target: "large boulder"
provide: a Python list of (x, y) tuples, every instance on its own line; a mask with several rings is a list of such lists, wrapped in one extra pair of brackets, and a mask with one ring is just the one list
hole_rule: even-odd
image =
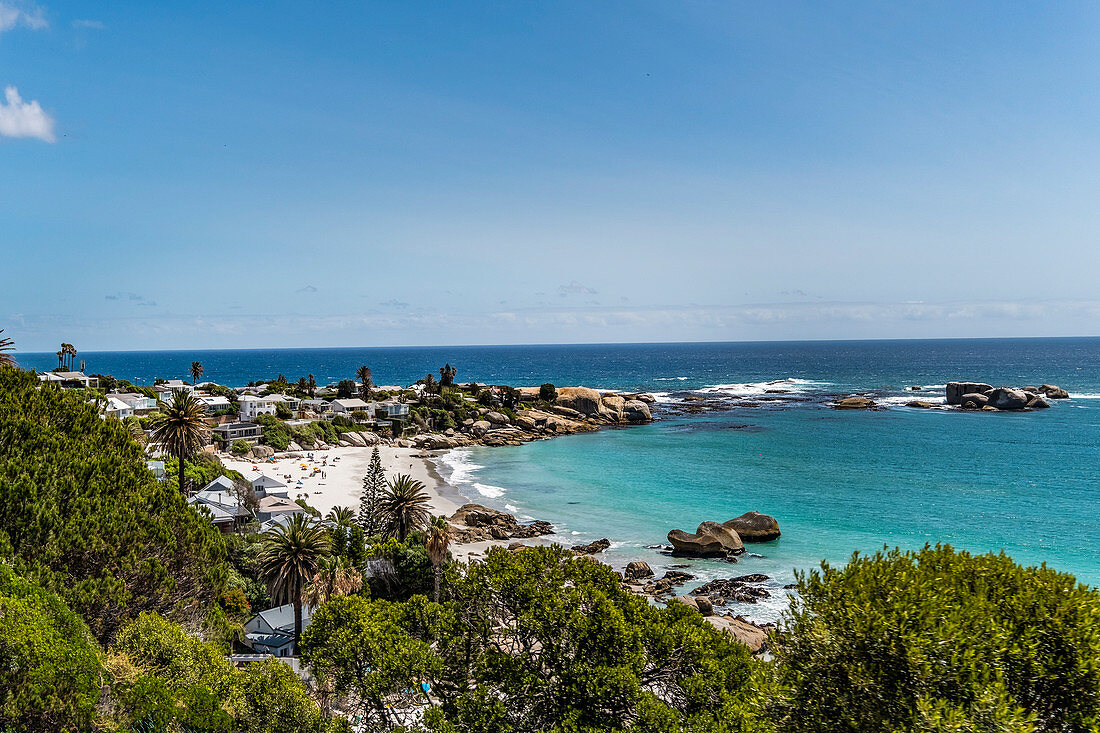
[(484, 436), (492, 427), (492, 423), (491, 422), (484, 420), (479, 420), (474, 423), (469, 431), (476, 437)]
[(490, 411), (484, 416), (486, 420), (495, 425), (507, 425), (510, 421), (508, 417), (502, 413), (495, 411)]
[(261, 445), (254, 445), (251, 451), (254, 458), (262, 460), (274, 456), (274, 450), (271, 446)]
[(575, 411), (585, 416), (592, 416), (599, 413), (601, 404), (601, 395), (596, 390), (584, 387), (562, 387), (557, 390), (557, 398), (555, 404)]
[(762, 651), (766, 645), (767, 637), (767, 630), (743, 620), (730, 616), (710, 616), (705, 619), (718, 629), (726, 631), (738, 641), (746, 645), (754, 654)]
[(985, 383), (963, 382), (949, 382), (946, 386), (946, 403), (949, 405), (963, 405), (963, 395), (974, 393), (985, 394), (993, 390), (992, 386)]
[(968, 393), (961, 398), (960, 406), (964, 409), (980, 409), (988, 405), (989, 399), (985, 394), (977, 393)]
[(341, 434), (341, 439), (353, 446), (358, 447), (366, 447), (366, 443), (362, 433), (354, 431), (350, 431), (345, 433)]
[(601, 397), (600, 411), (600, 415), (614, 422), (621, 422), (623, 418), (623, 409), (626, 401), (622, 396), (611, 394)]
[(698, 527), (695, 534), (688, 533), (678, 529), (671, 530), (667, 536), (674, 549), (673, 555), (700, 557), (722, 557), (743, 552), (744, 545), (737, 532), (713, 521), (704, 521)]
[(609, 548), (611, 544), (610, 539), (604, 538), (585, 545), (576, 545), (572, 546), (571, 550), (576, 553), (581, 554), (595, 554), (600, 553)]
[(627, 564), (624, 573), (624, 577), (629, 580), (638, 580), (651, 577), (655, 574), (647, 562), (636, 560)]
[(1069, 397), (1068, 393), (1065, 389), (1061, 388), (1056, 385), (1044, 384), (1039, 387), (1039, 391), (1048, 398), (1053, 399), (1064, 399)]
[(988, 394), (989, 399), (987, 404), (1000, 410), (1023, 410), (1027, 405), (1029, 400), (1027, 396), (1023, 391), (1006, 387), (999, 387)]
[(1029, 409), (1045, 409), (1050, 407), (1050, 405), (1044, 397), (1037, 396), (1028, 401), (1027, 407)]
[(291, 452), (300, 452), (304, 449), (296, 442), (292, 441), (289, 442), (287, 450)]
[(755, 511), (751, 511), (725, 522), (721, 525), (734, 531), (743, 542), (766, 542), (774, 540), (780, 537), (780, 531), (778, 523), (773, 517)]
[(625, 420), (632, 423), (653, 421), (652, 415), (649, 406), (645, 401), (639, 400), (629, 400), (624, 403), (623, 416)]
[(834, 402), (832, 406), (836, 409), (871, 409), (876, 406), (875, 402), (868, 398), (860, 396), (851, 396)]

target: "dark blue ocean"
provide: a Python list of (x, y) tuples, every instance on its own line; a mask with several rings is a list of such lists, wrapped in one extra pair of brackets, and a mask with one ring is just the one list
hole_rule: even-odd
[[(458, 380), (530, 385), (545, 382), (660, 393), (665, 413), (651, 425), (541, 441), (517, 448), (455, 450), (440, 461), (443, 474), (471, 499), (556, 523), (567, 543), (610, 537), (614, 544), (607, 556), (615, 565), (639, 557), (660, 568), (678, 562), (653, 549), (674, 526), (691, 531), (704, 519), (723, 521), (753, 508), (777, 517), (784, 535), (777, 542), (756, 546), (735, 566), (710, 561), (689, 563), (702, 578), (761, 571), (774, 577), (775, 600), (742, 611), (759, 618), (774, 618), (784, 603), (780, 588), (796, 571), (888, 546), (911, 548), (940, 541), (977, 552), (1004, 551), (1025, 564), (1046, 563), (1097, 586), (1100, 577), (1100, 339), (981, 340), (478, 347), (80, 353), (88, 370), (148, 384), (157, 376), (186, 378), (191, 361), (202, 361), (206, 379), (233, 385), (282, 374), (293, 380), (312, 372), (320, 384), (351, 377), (361, 363), (371, 367), (377, 384), (408, 384), (447, 362), (458, 367)], [(1072, 394), (1048, 410), (1024, 414), (922, 410), (902, 406), (912, 397), (942, 402), (944, 383), (960, 379), (1010, 385), (1056, 383)], [(826, 406), (833, 396), (866, 391), (888, 409), (871, 412), (840, 412)], [(675, 415), (676, 407), (693, 394), (727, 399), (725, 409), (700, 415)], [(21, 366), (56, 367), (55, 355), (18, 355)]]

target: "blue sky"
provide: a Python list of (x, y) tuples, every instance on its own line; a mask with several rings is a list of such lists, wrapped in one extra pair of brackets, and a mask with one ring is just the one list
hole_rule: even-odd
[(52, 351), (64, 340), (83, 350), (118, 349), (1100, 334), (1100, 206), (1100, 5), (1085, 3), (748, 3), (711, 2), (335, 3), (79, 3), (0, 1), (0, 279), (0, 324), (23, 351)]

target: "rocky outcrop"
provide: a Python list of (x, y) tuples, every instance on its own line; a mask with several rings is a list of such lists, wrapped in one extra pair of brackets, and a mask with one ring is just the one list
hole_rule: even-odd
[(624, 572), (624, 577), (628, 580), (640, 580), (654, 576), (654, 572), (646, 561), (632, 561), (626, 565)]
[(674, 549), (673, 555), (697, 557), (724, 557), (744, 552), (744, 545), (737, 532), (713, 521), (704, 521), (698, 527), (694, 535), (678, 529), (671, 530), (667, 536)]
[(946, 386), (946, 401), (948, 405), (959, 405), (963, 404), (963, 396), (972, 393), (985, 394), (993, 390), (993, 386), (985, 383), (967, 382), (949, 382)]
[(933, 409), (939, 406), (934, 403), (921, 400), (913, 400), (905, 403), (905, 407), (924, 409)]
[(645, 400), (635, 399), (625, 401), (623, 408), (623, 418), (626, 422), (633, 423), (648, 422), (653, 420), (649, 404)]
[(251, 454), (256, 459), (262, 460), (274, 456), (275, 451), (271, 446), (261, 445), (254, 445), (251, 450)]
[(728, 579), (719, 579), (711, 581), (691, 591), (692, 596), (706, 596), (712, 604), (718, 606), (724, 606), (731, 603), (756, 603), (760, 600), (770, 598), (771, 594), (767, 589), (753, 584), (765, 582), (769, 577), (759, 574), (754, 574)]
[(600, 553), (609, 548), (611, 544), (610, 539), (604, 538), (595, 541), (586, 545), (574, 545), (571, 549), (574, 553), (588, 555)]
[(722, 526), (735, 532), (742, 542), (752, 543), (757, 542), (768, 542), (780, 538), (780, 531), (778, 521), (771, 516), (755, 511), (750, 511), (738, 517), (724, 522)]
[(554, 533), (554, 527), (548, 522), (538, 520), (523, 525), (511, 514), (472, 503), (461, 506), (450, 518), (450, 522), (458, 526), (455, 536), (456, 543), (464, 543), (488, 540), (525, 539)]
[(876, 407), (876, 403), (869, 398), (860, 396), (852, 396), (838, 400), (832, 404), (834, 409), (872, 409)]
[(994, 390), (987, 395), (989, 399), (987, 404), (1000, 410), (1021, 410), (1027, 407), (1029, 400), (1026, 394), (1022, 391), (1005, 387), (994, 389)]
[(767, 630), (744, 619), (736, 617), (712, 615), (704, 619), (720, 630), (726, 631), (738, 641), (748, 647), (753, 654), (759, 653), (766, 648), (767, 636)]
[(1050, 407), (1048, 399), (1063, 399), (1069, 396), (1065, 390), (1055, 385), (1044, 384), (1039, 387), (1029, 386), (1018, 388), (1004, 386), (995, 388), (986, 383), (966, 382), (949, 382), (946, 386), (946, 401), (948, 405), (957, 406), (963, 409), (992, 412), (1001, 411), (1014, 411), (1044, 409)]
[(600, 393), (593, 389), (584, 387), (562, 387), (557, 390), (557, 397), (555, 405), (576, 411), (580, 415), (589, 416), (598, 414), (602, 403)]

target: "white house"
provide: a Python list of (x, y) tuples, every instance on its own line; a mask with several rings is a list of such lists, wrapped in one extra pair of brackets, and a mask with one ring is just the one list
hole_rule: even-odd
[(205, 406), (205, 410), (207, 414), (213, 414), (219, 411), (227, 410), (231, 408), (231, 404), (227, 397), (219, 395), (211, 395), (195, 393), (194, 397)]
[(288, 497), (288, 486), (279, 479), (267, 475), (261, 471), (256, 470), (245, 473), (245, 478), (252, 486), (254, 490), (259, 497), (271, 496), (284, 498)]
[(375, 412), (378, 416), (390, 419), (406, 419), (409, 414), (409, 404), (392, 399), (379, 402), (374, 404)]
[(98, 378), (94, 377), (89, 377), (79, 371), (77, 372), (44, 372), (38, 374), (38, 378), (43, 382), (55, 384), (63, 389), (92, 388), (98, 388)]
[(193, 394), (195, 390), (193, 386), (177, 379), (172, 379), (154, 385), (154, 389), (159, 400), (163, 402), (171, 402), (176, 391), (182, 391), (188, 394)]
[(263, 414), (274, 415), (276, 411), (276, 405), (279, 400), (273, 400), (268, 397), (249, 395), (243, 395), (238, 399), (239, 409), (239, 418), (242, 422), (254, 420), (258, 415)]
[(267, 395), (267, 399), (275, 403), (282, 402), (289, 409), (293, 412), (297, 412), (301, 402), (298, 398), (290, 395), (280, 394)]
[(132, 407), (129, 404), (114, 397), (108, 396), (105, 408), (105, 414), (108, 416), (123, 419), (133, 416), (134, 412)]
[(157, 399), (146, 396), (140, 393), (112, 393), (107, 395), (108, 400), (115, 399), (125, 403), (131, 408), (133, 414), (138, 415), (144, 415), (157, 410)]
[(322, 399), (309, 399), (301, 401), (301, 408), (310, 410), (319, 415), (323, 415), (331, 410), (331, 404), (329, 401)]
[(338, 414), (348, 415), (353, 412), (361, 411), (370, 414), (371, 409), (371, 405), (358, 398), (352, 398), (348, 399), (336, 399), (331, 402), (331, 413)]
[[(287, 604), (259, 612), (244, 624), (246, 642), (258, 653), (266, 653), (278, 657), (285, 657), (293, 654), (294, 621), (294, 604)], [(313, 608), (303, 604), (301, 615), (303, 633), (311, 621)]]

